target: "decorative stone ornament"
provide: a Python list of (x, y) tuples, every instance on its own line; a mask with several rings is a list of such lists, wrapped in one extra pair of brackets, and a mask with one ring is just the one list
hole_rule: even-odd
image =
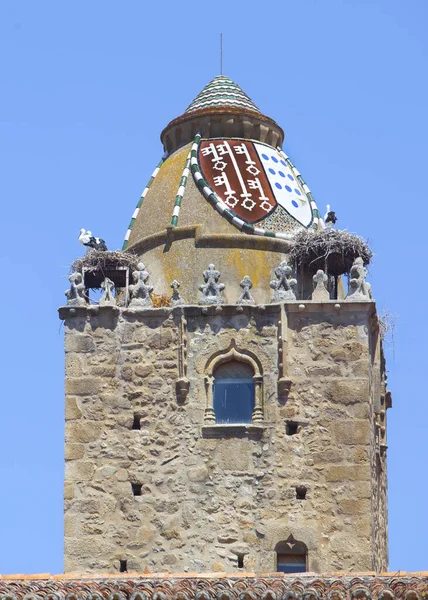
[(350, 271), (351, 278), (349, 284), (349, 292), (347, 298), (348, 301), (368, 301), (372, 299), (372, 293), (371, 286), (365, 279), (367, 274), (367, 270), (364, 266), (363, 259), (360, 257), (356, 258)]
[(74, 272), (68, 277), (70, 284), (70, 289), (65, 292), (67, 299), (67, 306), (86, 306), (87, 304), (85, 297), (84, 298), (85, 286), (83, 280), (82, 274), (78, 272)]
[(186, 378), (188, 377), (181, 377), (176, 380), (176, 391), (177, 399), (180, 404), (184, 404), (187, 398), (189, 391), (190, 385), (190, 381)]
[(271, 302), (280, 302), (290, 300), (296, 300), (296, 296), (293, 290), (297, 284), (297, 280), (291, 277), (292, 272), (292, 268), (288, 265), (286, 261), (282, 261), (279, 266), (275, 270), (275, 275), (277, 279), (270, 282), (270, 286), (274, 291)]
[(218, 283), (221, 273), (215, 269), (214, 264), (210, 264), (207, 270), (204, 271), (203, 276), (205, 281), (205, 285), (200, 285), (199, 288), (202, 293), (202, 297), (198, 303), (201, 304), (218, 305), (224, 303), (224, 299), (221, 297), (221, 293), (224, 289), (226, 285)]
[(113, 295), (113, 291), (115, 287), (115, 285), (113, 281), (107, 277), (106, 277), (102, 283), (101, 282), (101, 287), (104, 291), (100, 299), (99, 304), (100, 306), (107, 305), (116, 305), (116, 299)]
[(255, 301), (250, 292), (253, 285), (251, 280), (249, 276), (245, 276), (241, 282), (240, 281), (240, 286), (243, 291), (237, 301), (237, 305), (248, 304), (255, 304)]
[(171, 306), (179, 306), (184, 304), (185, 303), (179, 292), (180, 284), (177, 280), (173, 280), (170, 286), (172, 288), (173, 292), (170, 303), (171, 303)]
[(319, 269), (313, 278), (314, 289), (312, 295), (312, 301), (325, 301), (331, 299), (327, 288), (328, 277), (323, 270)]
[(131, 297), (130, 307), (134, 308), (144, 306), (153, 306), (152, 300), (150, 294), (153, 290), (153, 286), (147, 284), (149, 277), (149, 273), (145, 270), (145, 266), (142, 262), (137, 265), (137, 270), (133, 271), (132, 276), (134, 284), (129, 286)]

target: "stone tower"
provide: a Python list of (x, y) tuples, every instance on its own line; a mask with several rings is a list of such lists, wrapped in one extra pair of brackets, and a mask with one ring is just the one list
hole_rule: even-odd
[[(122, 252), (90, 252), (74, 264), (66, 305), (59, 310), (65, 322), (66, 382), (65, 570), (82, 572), (146, 571), (198, 572), (227, 571), (283, 572), (380, 571), (387, 569), (386, 446), (386, 410), (392, 402), (386, 384), (379, 323), (365, 268), (371, 253), (361, 239), (333, 229), (334, 213), (323, 222), (307, 184), (282, 148), (283, 130), (271, 119), (265, 116), (233, 81), (224, 76), (213, 78), (181, 116), (171, 122), (160, 135), (165, 153), (144, 190), (129, 226)], [(89, 300), (88, 288), (102, 288), (103, 294), (98, 304)], [(348, 296), (343, 291), (342, 274), (350, 275)]]

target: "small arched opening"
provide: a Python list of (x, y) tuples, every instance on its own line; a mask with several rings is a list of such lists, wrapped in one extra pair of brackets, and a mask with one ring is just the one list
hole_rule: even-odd
[(307, 547), (303, 542), (297, 541), (291, 536), (287, 540), (278, 542), (275, 547), (276, 557), (276, 571), (286, 573), (298, 573), (307, 571)]
[(213, 373), (213, 407), (215, 415), (215, 422), (221, 424), (240, 424), (251, 423), (255, 406), (255, 393), (254, 370), (249, 363), (236, 360), (232, 360), (219, 364), (215, 369)]

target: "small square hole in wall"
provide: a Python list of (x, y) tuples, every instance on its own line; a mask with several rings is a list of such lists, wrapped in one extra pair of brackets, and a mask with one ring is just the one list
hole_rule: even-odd
[(136, 496), (141, 496), (142, 494), (142, 484), (136, 483), (131, 483), (133, 495)]
[(137, 414), (134, 414), (134, 418), (132, 426), (133, 431), (134, 430), (140, 430), (141, 428), (141, 416)]
[(296, 486), (296, 499), (302, 500), (306, 499), (306, 496), (307, 490), (306, 486), (300, 485), (298, 486)]
[(237, 555), (238, 563), (238, 567), (239, 569), (243, 569), (244, 567), (244, 554), (239, 554)]
[(298, 423), (293, 421), (289, 421), (287, 422), (286, 423), (286, 434), (291, 436), (292, 435), (296, 435), (298, 432)]
[(120, 560), (120, 572), (127, 572), (127, 560)]

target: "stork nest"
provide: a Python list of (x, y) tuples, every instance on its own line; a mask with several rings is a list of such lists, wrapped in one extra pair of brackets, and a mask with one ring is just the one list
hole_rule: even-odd
[(93, 249), (89, 251), (85, 256), (74, 261), (71, 267), (71, 272), (78, 272), (82, 273), (83, 269), (90, 271), (96, 271), (113, 270), (119, 267), (128, 267), (131, 271), (136, 269), (137, 265), (140, 260), (138, 256), (128, 251), (123, 251), (119, 250), (113, 251), (101, 251)]
[(295, 268), (302, 267), (314, 272), (320, 269), (337, 276), (349, 273), (356, 258), (361, 257), (365, 266), (369, 264), (373, 255), (366, 241), (360, 237), (343, 230), (329, 229), (331, 230), (304, 230), (296, 234), (293, 240), (289, 254), (289, 260)]

